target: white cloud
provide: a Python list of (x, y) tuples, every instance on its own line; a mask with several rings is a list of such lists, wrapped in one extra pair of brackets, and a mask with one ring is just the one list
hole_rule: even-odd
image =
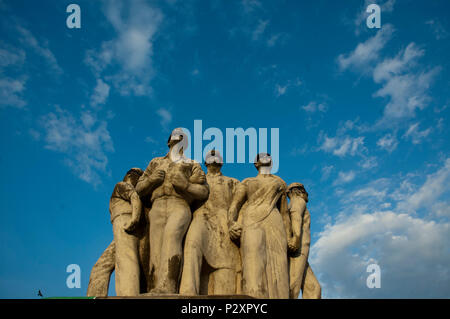
[(156, 113), (160, 116), (161, 120), (160, 123), (163, 128), (167, 129), (169, 124), (172, 122), (172, 115), (167, 109), (161, 108), (156, 111)]
[(411, 138), (413, 144), (420, 144), (423, 140), (425, 138), (431, 133), (432, 129), (430, 128), (427, 129), (422, 131), (419, 130), (419, 123), (413, 123), (415, 124), (411, 124), (407, 131), (405, 133), (402, 137), (406, 139)]
[(433, 174), (428, 175), (425, 182), (419, 189), (414, 192), (410, 193), (406, 198), (399, 202), (398, 206), (399, 210), (404, 211), (410, 213), (414, 212), (421, 208), (432, 205), (440, 196), (444, 194), (448, 194), (450, 190), (450, 159), (447, 159), (443, 167)]
[(432, 19), (425, 22), (425, 23), (430, 26), (431, 29), (435, 36), (436, 40), (439, 40), (447, 38), (449, 36), (449, 32), (447, 31), (439, 20), (435, 19)]
[[(450, 256), (448, 252), (450, 240), (450, 223), (438, 223), (389, 211), (378, 211), (371, 213), (359, 213), (347, 216), (334, 224), (327, 225), (317, 241), (311, 249), (311, 263), (323, 287), (324, 297), (335, 298), (423, 298), (442, 297), (447, 298), (450, 294), (450, 274), (448, 268), (450, 264)], [(366, 285), (366, 279), (369, 274), (365, 271), (368, 264), (377, 263), (381, 269), (381, 289), (369, 289)]]
[(112, 140), (108, 130), (106, 122), (97, 119), (96, 115), (89, 112), (82, 113), (79, 121), (69, 112), (58, 107), (55, 112), (52, 112), (42, 117), (42, 125), (44, 129), (44, 139), (46, 148), (60, 153), (65, 154), (65, 163), (72, 168), (75, 174), (81, 179), (91, 184), (96, 185), (101, 182), (100, 173), (105, 173), (107, 168), (108, 160), (107, 153), (114, 151)]
[(241, 3), (242, 6), (244, 10), (244, 12), (249, 13), (261, 8), (262, 6), (260, 1), (256, 0), (242, 0)]
[[(450, 191), (450, 159), (447, 159), (441, 168), (426, 176), (425, 182), (418, 188), (410, 183), (409, 176), (417, 174), (409, 174), (397, 185), (398, 178), (390, 180), (384, 178), (375, 180), (364, 186), (360, 186), (353, 191), (345, 190), (346, 195), (341, 197), (342, 211), (335, 219), (327, 224), (312, 247), (310, 262), (322, 285), (324, 297), (333, 298), (448, 298), (450, 294), (450, 225), (448, 221), (450, 204), (447, 199)], [(367, 275), (366, 266), (376, 262), (381, 268), (381, 289), (369, 289), (366, 285)], [(440, 221), (429, 219), (434, 216), (440, 218)]]
[(394, 151), (397, 148), (398, 142), (395, 135), (389, 133), (381, 137), (377, 142), (377, 146), (390, 152)]
[(300, 108), (309, 113), (313, 113), (317, 111), (322, 112), (326, 112), (327, 110), (327, 105), (323, 103), (318, 103), (314, 101), (312, 101), (306, 105), (300, 107)]
[[(101, 49), (97, 51), (93, 50), (88, 51), (85, 60), (87, 64), (91, 66), (98, 75), (102, 74), (106, 80), (110, 80), (121, 95), (128, 95), (132, 94), (141, 96), (151, 94), (151, 89), (150, 82), (154, 75), (153, 64), (153, 43), (159, 27), (163, 19), (163, 15), (159, 9), (152, 7), (144, 2), (136, 1), (127, 2), (115, 0), (115, 1), (105, 1), (105, 15), (117, 33), (117, 37), (109, 41), (106, 41), (101, 44)], [(115, 66), (119, 66), (118, 71)]]
[(298, 78), (294, 80), (288, 80), (283, 83), (285, 83), (284, 85), (277, 83), (275, 85), (275, 96), (278, 97), (285, 95), (287, 93), (288, 89), (299, 87), (302, 85), (302, 81)]
[(278, 84), (276, 84), (276, 87), (275, 92), (277, 97), (281, 96), (285, 94), (287, 90), (287, 86), (282, 86)]
[(341, 171), (338, 173), (338, 177), (333, 184), (333, 185), (338, 186), (349, 183), (349, 182), (353, 181), (356, 176), (356, 174), (353, 170), (346, 172)]
[(27, 79), (24, 75), (18, 78), (12, 78), (4, 75), (5, 70), (12, 68), (16, 69), (21, 67), (24, 64), (26, 55), (23, 50), (7, 45), (3, 44), (0, 48), (0, 106), (11, 106), (21, 108), (26, 105), (26, 101), (24, 100), (23, 95)]
[(321, 170), (322, 174), (321, 180), (324, 181), (328, 179), (330, 175), (334, 168), (333, 164), (328, 166), (323, 166)]
[(376, 97), (388, 97), (389, 101), (384, 110), (383, 119), (379, 122), (387, 124), (395, 120), (414, 117), (416, 109), (424, 109), (428, 104), (430, 100), (428, 90), (435, 75), (439, 72), (440, 68), (436, 67), (426, 71), (422, 71), (415, 73), (411, 70), (417, 63), (417, 59), (424, 55), (424, 50), (419, 49), (414, 43), (411, 43), (394, 58), (388, 58), (378, 64), (374, 71), (373, 75), (374, 81), (383, 85), (374, 95)]
[(26, 55), (24, 51), (21, 49), (16, 48), (8, 46), (4, 46), (3, 48), (0, 48), (0, 69), (11, 66), (23, 65), (24, 64)]
[(354, 138), (349, 136), (343, 136), (329, 137), (325, 135), (322, 143), (319, 149), (337, 156), (342, 157), (349, 155), (354, 156), (358, 154), (365, 150), (364, 143), (364, 137), (358, 137)]
[(26, 80), (22, 79), (18, 80), (5, 77), (0, 79), (0, 106), (11, 106), (21, 108), (25, 106), (27, 102), (23, 98), (22, 94), (25, 88), (25, 84)]
[(391, 38), (394, 31), (393, 27), (389, 24), (385, 24), (375, 35), (364, 42), (358, 44), (354, 51), (348, 54), (342, 54), (338, 56), (337, 61), (339, 66), (342, 71), (348, 69), (359, 71), (366, 72), (371, 70), (371, 63), (375, 61), (379, 58), (379, 52), (383, 49), (385, 45)]
[(94, 106), (100, 105), (105, 103), (109, 95), (110, 90), (110, 86), (106, 83), (101, 80), (103, 79), (97, 79), (97, 84), (91, 97), (91, 105)]
[(372, 95), (376, 97), (388, 98), (388, 101), (384, 109), (383, 117), (374, 127), (391, 126), (398, 124), (401, 120), (414, 117), (416, 110), (421, 110), (428, 106), (431, 99), (428, 91), (435, 76), (440, 71), (440, 67), (421, 68), (417, 61), (426, 53), (414, 43), (410, 43), (405, 49), (400, 51), (394, 58), (386, 58), (380, 62), (380, 53), (387, 41), (391, 38), (393, 31), (393, 27), (389, 25), (384, 25), (382, 29), (373, 37), (362, 43), (358, 44), (354, 51), (346, 55), (338, 55), (338, 64), (341, 70), (350, 69), (361, 73), (367, 75), (371, 74), (375, 83), (381, 84), (381, 88)]
[(269, 23), (269, 20), (259, 20), (257, 25), (253, 32), (252, 33), (252, 40), (255, 41), (259, 40), (262, 36), (266, 29)]
[(56, 58), (52, 52), (48, 47), (48, 45), (45, 41), (44, 43), (38, 41), (30, 31), (23, 27), (17, 25), (17, 29), (21, 36), (21, 42), (30, 47), (39, 55), (44, 58), (51, 69), (56, 75), (60, 75), (63, 71), (59, 65)]

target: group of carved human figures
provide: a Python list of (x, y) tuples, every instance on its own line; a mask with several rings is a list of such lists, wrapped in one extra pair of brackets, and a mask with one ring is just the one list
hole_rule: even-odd
[(298, 298), (301, 289), (303, 298), (321, 298), (321, 288), (308, 262), (310, 239), (310, 215), (307, 207), (308, 195), (302, 184), (294, 183), (288, 186), (280, 177), (271, 174), (272, 159), (268, 153), (260, 153), (254, 161), (259, 175), (241, 181), (221, 175), (223, 160), (218, 151), (209, 151), (205, 159), (206, 175), (198, 163), (185, 157), (183, 151), (187, 146), (187, 137), (181, 129), (174, 129), (168, 140), (169, 151), (166, 156), (152, 159), (145, 171), (138, 168), (130, 169), (122, 181), (116, 184), (110, 200), (111, 221), (113, 226), (114, 239), (92, 269), (87, 295), (92, 296), (107, 296), (111, 273), (115, 270), (116, 296), (128, 296), (172, 294), (195, 295), (245, 295), (257, 298)]

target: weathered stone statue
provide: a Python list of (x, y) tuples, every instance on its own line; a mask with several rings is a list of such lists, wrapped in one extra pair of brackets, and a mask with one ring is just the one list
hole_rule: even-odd
[(191, 221), (191, 210), (190, 206), (193, 202), (207, 199), (209, 191), (205, 175), (199, 164), (185, 157), (183, 152), (187, 145), (187, 136), (182, 129), (175, 129), (170, 136), (168, 142), (169, 152), (166, 156), (153, 159), (148, 166), (136, 185), (136, 189), (141, 198), (150, 198), (151, 208), (148, 216), (150, 227), (149, 233), (150, 247), (150, 277), (151, 293), (177, 293), (181, 273), (182, 259), (182, 242)]
[(182, 277), (180, 287), (180, 294), (191, 295), (232, 295), (238, 293), (237, 287), (241, 285), (237, 272), (240, 268), (240, 262), (239, 249), (236, 244), (231, 241), (228, 231), (227, 220), (227, 213), (231, 203), (234, 190), (239, 180), (221, 175), (221, 169), (223, 162), (222, 157), (218, 151), (213, 150), (206, 155), (205, 162), (207, 169), (206, 179), (210, 189), (208, 200), (193, 213), (193, 219), (187, 233), (184, 248), (184, 260)]
[(143, 171), (138, 168), (132, 168), (127, 173), (122, 181), (116, 184), (110, 200), (110, 210), (111, 220), (113, 227), (114, 239), (96, 263), (91, 273), (87, 294), (90, 296), (106, 296), (107, 294), (111, 273), (115, 270), (116, 295), (120, 296), (135, 296), (146, 290), (145, 268), (148, 268), (148, 244), (147, 235), (145, 231), (146, 226), (142, 216), (142, 203), (135, 189), (136, 184)]
[[(238, 185), (229, 210), (229, 230), (232, 240), (240, 238), (243, 278), (243, 294), (259, 298), (289, 298), (289, 276), (287, 252), (288, 245), (287, 241), (291, 228), (287, 204), (286, 193), (287, 185), (282, 179), (270, 173), (272, 165), (272, 159), (269, 154), (261, 153), (256, 158), (254, 164), (258, 171), (258, 176), (244, 180)], [(239, 214), (242, 216), (242, 225), (237, 222)]]
[(287, 192), (290, 200), (289, 205), (289, 211), (292, 227), (292, 235), (288, 243), (291, 254), (290, 261), (290, 298), (294, 299), (298, 298), (300, 290), (302, 290), (302, 298), (307, 299), (321, 299), (321, 287), (310, 266), (308, 260), (310, 245), (310, 214), (307, 208), (308, 195), (302, 183), (293, 183), (289, 185)]
[(129, 170), (122, 181), (116, 184), (110, 200), (110, 210), (114, 239), (92, 268), (87, 296), (107, 296), (111, 274), (115, 270), (116, 296), (165, 295), (181, 294), (180, 298), (192, 295), (239, 295), (260, 298), (298, 298), (301, 289), (303, 298), (321, 299), (321, 287), (308, 262), (310, 243), (310, 214), (307, 208), (308, 194), (302, 184), (294, 183), (289, 186), (279, 177), (271, 174), (272, 158), (268, 153), (259, 153), (254, 162), (258, 175), (241, 181), (221, 175), (223, 160), (218, 151), (210, 151), (205, 158), (206, 176), (199, 164), (183, 155), (188, 143), (187, 136), (182, 129), (174, 129), (168, 140), (169, 151), (166, 156), (152, 159), (145, 171), (135, 168)]

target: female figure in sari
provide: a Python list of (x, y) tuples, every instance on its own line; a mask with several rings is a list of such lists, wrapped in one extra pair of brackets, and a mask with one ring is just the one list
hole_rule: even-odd
[(261, 153), (256, 157), (254, 165), (258, 170), (258, 176), (244, 180), (238, 185), (228, 212), (228, 220), (230, 236), (232, 240), (240, 239), (240, 244), (242, 264), (242, 293), (256, 298), (289, 298), (289, 276), (287, 252), (288, 244), (287, 240), (290, 236), (290, 220), (288, 215), (286, 195), (287, 184), (279, 177), (271, 174), (272, 160), (269, 154)]

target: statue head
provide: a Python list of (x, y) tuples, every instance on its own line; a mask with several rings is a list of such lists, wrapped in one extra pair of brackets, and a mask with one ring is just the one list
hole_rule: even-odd
[(259, 172), (264, 166), (265, 170), (266, 170), (270, 172), (270, 170), (272, 167), (273, 161), (272, 163), (272, 158), (269, 153), (258, 153), (254, 161), (254, 165), (257, 169)]
[(167, 144), (169, 148), (171, 148), (176, 145), (178, 144), (178, 146), (180, 150), (180, 152), (186, 150), (186, 149), (188, 145), (188, 137), (187, 135), (182, 128), (175, 128), (171, 133), (171, 135), (169, 136)]
[(220, 170), (223, 164), (223, 159), (219, 151), (217, 151), (214, 149), (213, 149), (206, 154), (205, 159), (205, 165), (209, 171), (211, 169), (216, 170)]
[(303, 184), (299, 183), (293, 183), (289, 185), (287, 189), (287, 194), (289, 198), (291, 198), (295, 196), (301, 196), (307, 203), (308, 201), (308, 194)]
[(138, 168), (131, 168), (126, 174), (123, 180), (124, 182), (128, 182), (132, 184), (135, 187), (139, 179), (142, 175), (144, 173), (142, 169)]

